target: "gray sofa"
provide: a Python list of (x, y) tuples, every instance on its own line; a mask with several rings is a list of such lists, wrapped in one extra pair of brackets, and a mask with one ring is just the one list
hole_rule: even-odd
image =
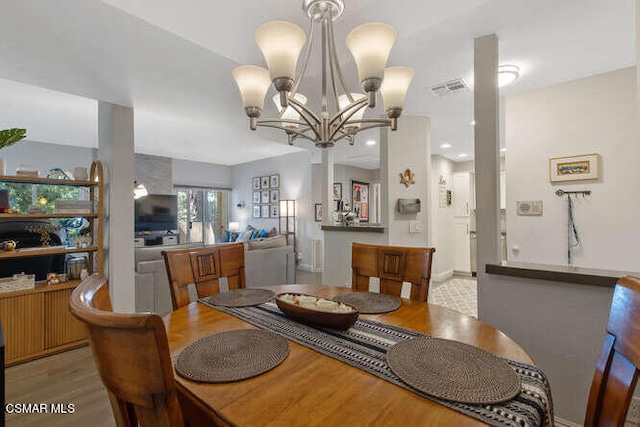
[[(153, 312), (164, 315), (172, 311), (172, 306), (165, 264), (161, 252), (180, 249), (203, 247), (202, 243), (183, 245), (152, 246), (135, 248), (135, 288), (136, 312)], [(256, 287), (279, 284), (288, 284), (295, 283), (295, 257), (292, 246), (286, 246), (260, 249), (260, 242), (245, 243), (245, 274), (247, 287)], [(192, 301), (196, 299), (195, 289), (192, 285), (189, 290)]]

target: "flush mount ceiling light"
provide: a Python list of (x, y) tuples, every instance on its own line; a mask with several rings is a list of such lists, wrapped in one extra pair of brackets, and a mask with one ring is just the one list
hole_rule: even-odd
[[(344, 0), (303, 0), (303, 9), (310, 19), (309, 38), (301, 27), (289, 22), (275, 21), (264, 23), (255, 31), (255, 40), (263, 54), (269, 69), (252, 65), (240, 66), (233, 70), (233, 75), (241, 94), (245, 111), (250, 120), (250, 128), (255, 131), (258, 126), (281, 129), (287, 133), (289, 145), (299, 138), (313, 141), (316, 146), (324, 148), (333, 146), (337, 141), (345, 139), (353, 145), (355, 135), (362, 130), (379, 127), (388, 127), (396, 131), (398, 118), (401, 114), (408, 88), (414, 75), (414, 70), (407, 67), (385, 67), (389, 53), (397, 38), (397, 31), (388, 24), (377, 22), (360, 25), (351, 31), (346, 38), (346, 43), (356, 62), (360, 83), (365, 94), (352, 92), (347, 88), (336, 51), (333, 26), (333, 21), (341, 15), (344, 9)], [(315, 114), (300, 97), (298, 89), (305, 76), (313, 44), (314, 29), (320, 25), (322, 107), (320, 114)], [(264, 99), (272, 82), (277, 93), (279, 114), (277, 118), (260, 118), (263, 109)], [(387, 118), (373, 119), (363, 119), (365, 106), (375, 107), (377, 91), (381, 92)], [(296, 74), (298, 58), (306, 43), (304, 59)]]
[(498, 86), (501, 87), (508, 85), (516, 81), (519, 77), (519, 67), (512, 65), (501, 65), (498, 69)]
[(445, 149), (451, 148), (452, 146), (452, 145), (448, 143), (444, 143), (440, 145), (440, 148)]
[(366, 143), (366, 145), (371, 146), (376, 145), (376, 141), (374, 140), (368, 140)]

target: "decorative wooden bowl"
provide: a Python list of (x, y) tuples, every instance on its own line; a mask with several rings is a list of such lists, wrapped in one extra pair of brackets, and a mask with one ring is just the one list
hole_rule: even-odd
[(353, 310), (349, 312), (335, 312), (323, 311), (316, 309), (308, 308), (282, 299), (283, 295), (301, 296), (303, 297), (316, 298), (322, 301), (332, 301), (319, 297), (308, 295), (288, 292), (280, 294), (276, 297), (276, 303), (280, 310), (288, 317), (296, 321), (313, 326), (339, 330), (348, 330), (356, 321), (359, 314), (356, 308), (348, 304), (342, 304), (349, 307)]

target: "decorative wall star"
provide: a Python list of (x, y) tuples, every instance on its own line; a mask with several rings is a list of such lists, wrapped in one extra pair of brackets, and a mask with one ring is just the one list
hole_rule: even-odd
[(406, 188), (407, 187), (415, 183), (415, 173), (412, 173), (410, 169), (408, 168), (402, 173), (400, 173), (401, 181), (402, 184), (405, 184)]

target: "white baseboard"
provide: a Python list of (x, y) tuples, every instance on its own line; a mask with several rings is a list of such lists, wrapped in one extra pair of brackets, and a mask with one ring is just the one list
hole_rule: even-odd
[(298, 264), (297, 268), (303, 271), (313, 273), (322, 273), (322, 268), (316, 269), (314, 269), (312, 265), (308, 264)]
[(558, 417), (554, 417), (555, 426), (558, 427), (581, 427), (581, 424), (577, 424), (567, 420)]
[(442, 273), (436, 274), (432, 274), (431, 279), (431, 281), (438, 282), (442, 282), (447, 280), (452, 277), (453, 277), (454, 272), (453, 270), (449, 270)]

